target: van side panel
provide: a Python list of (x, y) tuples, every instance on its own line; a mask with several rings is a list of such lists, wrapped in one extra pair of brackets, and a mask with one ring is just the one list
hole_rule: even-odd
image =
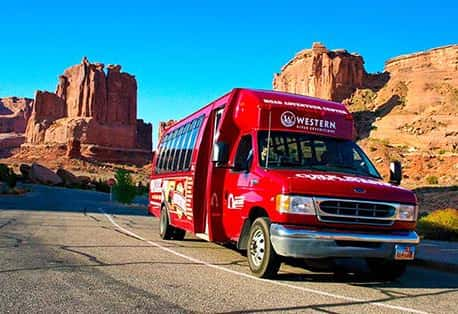
[[(171, 225), (190, 232), (195, 232), (195, 223), (193, 205), (193, 197), (196, 162), (200, 144), (208, 117), (210, 106), (206, 107), (187, 118), (174, 125), (164, 133), (161, 142), (161, 144), (166, 136), (179, 129), (178, 135), (184, 134), (188, 130), (190, 131), (189, 139), (183, 135), (176, 147), (170, 148), (178, 151), (169, 155), (167, 152), (164, 156), (164, 160), (170, 165), (190, 165), (185, 169), (181, 170), (172, 170), (175, 168), (167, 168), (170, 170), (158, 172), (158, 166), (161, 162), (159, 156), (153, 157), (153, 166), (150, 185), (150, 195), (149, 212), (156, 216), (160, 216), (161, 208), (165, 206), (169, 214), (169, 220)], [(193, 121), (201, 120), (200, 125), (196, 122), (197, 133), (193, 133)], [(194, 145), (190, 148), (185, 143), (192, 143), (190, 139), (194, 139)], [(179, 130), (183, 130), (182, 134)]]

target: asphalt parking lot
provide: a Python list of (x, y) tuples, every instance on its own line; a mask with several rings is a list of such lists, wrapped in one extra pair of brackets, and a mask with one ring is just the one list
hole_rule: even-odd
[(181, 312), (246, 313), (267, 312), (387, 313), (405, 312), (426, 313), (455, 313), (458, 299), (458, 274), (411, 266), (404, 276), (393, 282), (377, 282), (366, 273), (364, 262), (354, 261), (341, 263), (338, 274), (331, 271), (315, 272), (300, 265), (283, 265), (277, 280), (261, 280), (251, 276), (245, 257), (233, 249), (200, 240), (188, 235), (184, 241), (161, 241), (158, 235), (158, 219), (147, 215), (141, 206), (124, 207), (109, 203), (107, 194), (36, 186), (27, 196), (0, 198), (0, 312), (148, 312)]

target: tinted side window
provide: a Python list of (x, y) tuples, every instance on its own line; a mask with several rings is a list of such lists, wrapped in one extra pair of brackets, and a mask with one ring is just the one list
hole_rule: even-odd
[(177, 134), (177, 138), (175, 146), (175, 153), (173, 158), (172, 171), (176, 171), (179, 170), (178, 163), (179, 157), (182, 149), (183, 133), (184, 127), (182, 127), (178, 129)]
[(176, 133), (176, 132), (177, 131), (173, 131), (171, 135), (169, 147), (164, 166), (164, 170), (167, 171), (171, 171), (172, 161), (175, 151)]
[(195, 120), (191, 126), (190, 137), (187, 147), (186, 157), (185, 158), (184, 163), (184, 167), (185, 169), (189, 169), (191, 165), (192, 155), (193, 150), (195, 146), (197, 138), (197, 136), (199, 132), (201, 124), (202, 124), (203, 116), (202, 116)]
[(167, 172), (184, 170), (188, 170), (190, 167), (192, 151), (196, 143), (198, 133), (202, 124), (204, 116), (202, 115), (170, 133), (165, 135), (160, 145), (157, 161), (156, 170), (158, 172)]
[(163, 144), (162, 142), (161, 147), (159, 153), (157, 165), (157, 171), (159, 172), (163, 171), (163, 167), (166, 153), (167, 153), (167, 150), (169, 141), (169, 137), (167, 134), (163, 139)]
[(159, 145), (159, 149), (158, 147), (156, 162), (155, 166), (156, 172), (159, 172), (160, 160), (161, 158), (164, 145), (164, 144), (163, 140)]
[(186, 164), (185, 166), (184, 162), (187, 152), (187, 148), (190, 137), (190, 129), (191, 123), (189, 123), (185, 125), (184, 129), (183, 138), (181, 146), (181, 149), (178, 162), (178, 167), (181, 171), (182, 170), (186, 169)]
[(236, 171), (240, 171), (247, 170), (250, 168), (252, 159), (253, 157), (252, 140), (251, 135), (246, 135), (241, 138), (237, 151), (234, 162), (234, 170)]

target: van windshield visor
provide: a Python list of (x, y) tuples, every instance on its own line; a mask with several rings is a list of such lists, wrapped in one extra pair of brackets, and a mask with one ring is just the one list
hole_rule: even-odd
[(292, 132), (276, 131), (270, 132), (270, 142), (268, 142), (269, 131), (261, 131), (258, 133), (259, 153), (259, 160), (262, 167), (274, 169), (297, 169), (325, 171), (359, 175), (382, 178), (376, 169), (361, 149), (352, 141)]

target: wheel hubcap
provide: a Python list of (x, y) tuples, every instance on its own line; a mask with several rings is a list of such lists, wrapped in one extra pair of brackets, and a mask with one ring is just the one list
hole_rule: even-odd
[(250, 247), (250, 256), (253, 263), (256, 267), (260, 266), (264, 258), (265, 250), (265, 239), (264, 234), (262, 230), (259, 229), (255, 231), (251, 240)]

